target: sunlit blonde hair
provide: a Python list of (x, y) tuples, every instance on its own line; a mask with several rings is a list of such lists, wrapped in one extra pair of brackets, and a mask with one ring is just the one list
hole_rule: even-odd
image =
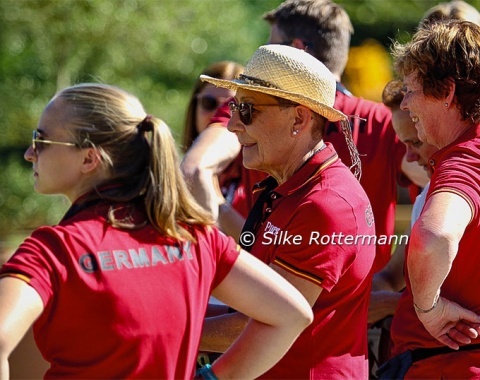
[(424, 95), (439, 99), (443, 99), (448, 92), (450, 80), (455, 81), (455, 90), (456, 106), (464, 119), (468, 119), (475, 123), (480, 122), (480, 27), (476, 24), (467, 21), (449, 20), (427, 25), (416, 32), (410, 42), (403, 44), (395, 42), (392, 48), (395, 68), (401, 77), (414, 73), (423, 90)]
[[(73, 135), (80, 146), (90, 145), (96, 148), (102, 158), (102, 162), (108, 169), (111, 175), (109, 182), (116, 186), (99, 186), (97, 190), (102, 198), (111, 202), (129, 202), (138, 199), (143, 200), (150, 223), (164, 235), (177, 239), (195, 240), (188, 225), (208, 225), (212, 223), (212, 219), (196, 202), (188, 191), (179, 167), (179, 160), (176, 145), (168, 126), (158, 118), (147, 116), (141, 103), (136, 97), (117, 87), (104, 84), (93, 84), (87, 83), (73, 86), (65, 89), (55, 96), (70, 107), (68, 114), (72, 118), (68, 123), (74, 127)], [(116, 219), (113, 212), (109, 215), (112, 226), (133, 228)]]

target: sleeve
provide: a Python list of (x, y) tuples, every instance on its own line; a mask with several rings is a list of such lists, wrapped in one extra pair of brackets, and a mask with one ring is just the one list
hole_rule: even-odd
[(459, 154), (455, 154), (441, 162), (435, 173), (434, 186), (431, 190), (429, 196), (438, 192), (449, 192), (454, 193), (462, 197), (470, 206), (473, 216), (479, 215), (480, 195), (478, 189), (480, 182), (480, 168), (478, 164), (479, 156), (472, 155), (468, 151), (464, 151)]
[[(325, 290), (330, 291), (352, 264), (359, 253), (356, 241), (351, 241), (359, 235), (358, 223), (357, 216), (351, 204), (338, 194), (332, 191), (327, 192), (322, 191), (323, 202), (306, 202), (296, 209), (285, 229), (292, 236), (301, 235), (301, 245), (285, 244), (281, 241), (276, 248), (275, 263), (299, 276), (318, 284)], [(370, 231), (374, 236), (374, 228)]]
[(209, 227), (206, 233), (210, 251), (212, 252), (216, 262), (216, 270), (212, 285), (212, 289), (220, 284), (230, 271), (239, 256), (240, 248), (233, 238), (226, 235), (220, 231), (215, 227)]
[(60, 250), (64, 249), (58, 238), (51, 228), (42, 228), (37, 230), (28, 238), (23, 242), (9, 260), (4, 264), (0, 270), (0, 276), (9, 275), (13, 275), (24, 280), (37, 291), (45, 306), (49, 302), (55, 292), (55, 288), (59, 286), (63, 266), (58, 258), (58, 254)]

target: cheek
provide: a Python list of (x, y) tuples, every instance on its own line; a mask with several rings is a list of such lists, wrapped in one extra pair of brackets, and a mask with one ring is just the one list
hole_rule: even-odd
[(260, 149), (265, 157), (276, 162), (280, 162), (285, 163), (286, 158), (291, 154), (292, 150), (292, 140), (289, 136), (285, 136), (279, 133), (269, 135), (262, 141), (264, 141)]
[(48, 177), (48, 180), (54, 184), (64, 185), (65, 184), (70, 184), (75, 185), (81, 179), (79, 178), (80, 172), (81, 158), (77, 157), (64, 156), (60, 156), (48, 157), (48, 160), (39, 160), (38, 163), (39, 174), (43, 177)]

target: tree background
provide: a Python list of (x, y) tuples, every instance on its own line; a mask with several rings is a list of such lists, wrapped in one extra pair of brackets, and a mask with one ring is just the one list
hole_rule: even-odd
[[(58, 90), (75, 83), (86, 82), (101, 82), (118, 85), (138, 96), (148, 112), (161, 118), (169, 124), (176, 137), (180, 137), (186, 106), (195, 80), (203, 68), (214, 61), (229, 59), (245, 64), (257, 47), (267, 41), (270, 27), (261, 17), (263, 13), (278, 6), (281, 0), (0, 0), (0, 182), (0, 241), (10, 241), (12, 234), (33, 228), (43, 223), (55, 224), (68, 206), (63, 198), (39, 196), (32, 191), (31, 165), (23, 160), (23, 153), (30, 143), (31, 134), (45, 105)], [(439, 2), (428, 0), (338, 0), (350, 14), (355, 30), (349, 63), (343, 80), (356, 95), (378, 100), (385, 83), (393, 77), (388, 51), (392, 39), (408, 40), (425, 11)], [(473, 0), (468, 2), (478, 7), (479, 3)]]

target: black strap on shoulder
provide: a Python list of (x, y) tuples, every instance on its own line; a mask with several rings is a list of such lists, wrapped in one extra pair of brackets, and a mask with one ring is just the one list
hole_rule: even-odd
[[(253, 188), (263, 188), (262, 192), (259, 196), (249, 213), (246, 220), (241, 233), (242, 234), (248, 231), (255, 234), (262, 223), (263, 219), (264, 206), (267, 200), (269, 199), (270, 193), (274, 188), (278, 186), (276, 180), (272, 177), (268, 177), (261, 182), (256, 184)], [(240, 246), (245, 250), (250, 251), (251, 246), (244, 246), (242, 243), (242, 239), (240, 239)]]

